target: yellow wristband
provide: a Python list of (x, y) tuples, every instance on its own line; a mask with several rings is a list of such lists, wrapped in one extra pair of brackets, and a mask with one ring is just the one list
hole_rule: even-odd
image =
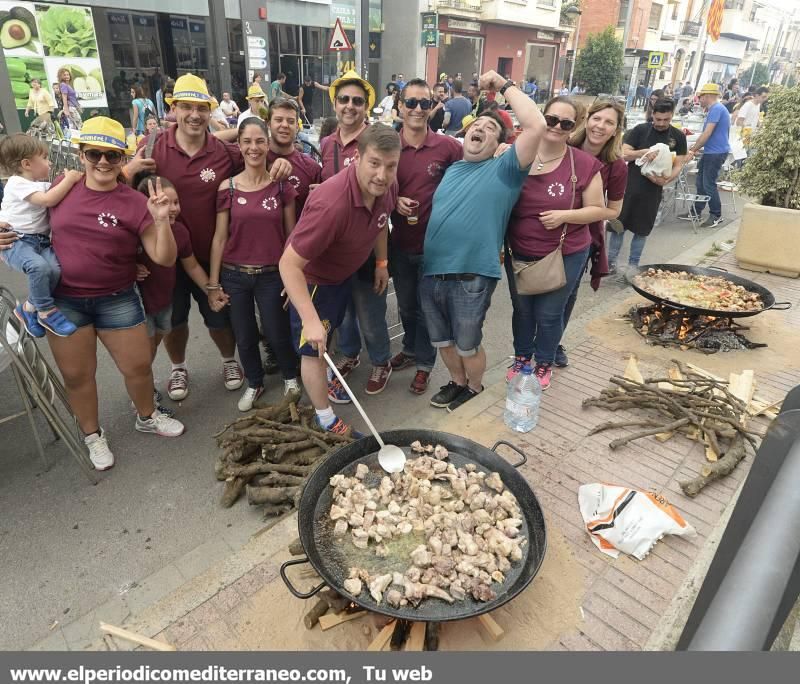
[(390, 261), (386, 260), (376, 260), (376, 267), (379, 268), (387, 268)]

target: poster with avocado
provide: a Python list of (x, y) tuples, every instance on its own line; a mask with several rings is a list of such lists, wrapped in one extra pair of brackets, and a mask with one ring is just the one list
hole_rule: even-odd
[(59, 69), (70, 69), (72, 86), (75, 90), (81, 107), (85, 110), (107, 107), (105, 87), (100, 64), (91, 8), (78, 6), (12, 2), (0, 0), (0, 42), (6, 62), (17, 109), (24, 110), (27, 104), (31, 80), (40, 79), (43, 88), (50, 90), (53, 83), (57, 82)]

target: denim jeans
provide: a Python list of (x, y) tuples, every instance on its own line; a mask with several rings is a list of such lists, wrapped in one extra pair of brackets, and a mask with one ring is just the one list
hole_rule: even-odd
[[(727, 158), (727, 152), (717, 154), (703, 154), (699, 162), (696, 180), (696, 194), (701, 195), (706, 195), (710, 197), (708, 203), (710, 215), (714, 217), (720, 217), (722, 212), (721, 203), (717, 182), (722, 166)], [(697, 215), (701, 214), (705, 205), (703, 201), (694, 204), (694, 210)]]
[[(608, 243), (608, 260), (610, 265), (616, 265), (617, 260), (623, 244), (625, 232), (621, 233), (617, 233), (613, 231), (607, 231), (606, 236)], [(632, 234), (629, 257), (629, 265), (638, 267), (644, 247), (648, 237)]]
[(509, 287), (513, 304), (512, 326), (515, 355), (534, 358), (537, 364), (552, 365), (556, 351), (564, 330), (564, 315), (567, 302), (582, 274), (588, 258), (589, 247), (579, 252), (563, 256), (566, 275), (566, 285), (555, 291), (537, 295), (517, 295), (514, 285), (513, 276), (510, 272), (510, 260), (506, 259), (506, 268), (509, 273)]
[(589, 266), (590, 260), (589, 262), (588, 258), (584, 266), (576, 280), (572, 291), (567, 300), (565, 307), (563, 319), (563, 329), (565, 330), (569, 321), (576, 302), (579, 289), (580, 289), (581, 281)]
[(28, 301), (38, 311), (48, 311), (55, 306), (52, 294), (58, 284), (61, 274), (61, 270), (54, 251), (51, 246), (49, 236), (40, 234), (25, 234), (12, 244), (11, 248), (0, 253), (9, 267), (27, 275), (29, 292)]
[(273, 272), (252, 275), (222, 268), (220, 280), (224, 291), (230, 298), (230, 317), (239, 355), (249, 387), (254, 388), (262, 387), (265, 374), (259, 351), (260, 336), (255, 311), (257, 305), (265, 334), (275, 353), (283, 378), (288, 380), (298, 376), (298, 360), (291, 343), (288, 311), (284, 311), (281, 293), (283, 286), (279, 273)]
[(386, 292), (380, 295), (374, 294), (373, 283), (360, 279), (357, 274), (352, 279), (352, 294), (344, 320), (338, 330), (337, 347), (342, 354), (353, 359), (361, 352), (361, 335), (363, 331), (365, 345), (373, 366), (386, 365), (390, 358), (390, 342), (386, 317)]
[(397, 298), (399, 312), (404, 331), (402, 346), (403, 353), (415, 359), (417, 369), (431, 372), (436, 360), (436, 351), (431, 343), (424, 314), (420, 303), (419, 290), (422, 274), (423, 254), (411, 254), (395, 249), (390, 249), (389, 258), (391, 273)]

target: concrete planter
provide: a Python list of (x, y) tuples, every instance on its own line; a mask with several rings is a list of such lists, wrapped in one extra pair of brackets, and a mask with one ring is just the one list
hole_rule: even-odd
[(764, 206), (748, 202), (744, 208), (735, 253), (739, 266), (745, 269), (760, 272), (768, 272), (778, 275), (795, 278), (800, 276), (800, 210)]

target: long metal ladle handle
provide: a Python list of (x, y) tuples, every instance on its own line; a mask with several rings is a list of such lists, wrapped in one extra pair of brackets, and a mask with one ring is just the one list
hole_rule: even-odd
[(351, 399), (381, 448), (385, 447), (385, 444), (359, 402), (342, 376), (327, 352), (323, 352), (323, 357), (339, 381), (347, 392)]

